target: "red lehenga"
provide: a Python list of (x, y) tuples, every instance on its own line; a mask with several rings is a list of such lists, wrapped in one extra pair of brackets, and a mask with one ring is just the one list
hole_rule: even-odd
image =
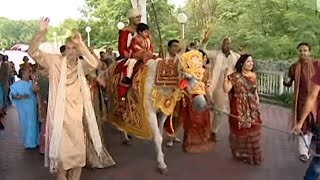
[[(99, 85), (96, 79), (95, 75), (92, 75), (94, 76), (89, 78), (88, 82), (90, 89), (91, 96), (92, 102), (96, 117), (96, 119), (103, 147), (103, 149), (100, 155), (100, 156), (95, 152), (94, 147), (92, 141), (88, 137), (87, 135), (85, 139), (86, 141), (86, 149), (87, 153), (86, 158), (86, 167), (93, 168), (106, 168), (115, 165), (115, 163), (113, 159), (105, 147), (105, 142), (103, 136), (103, 128), (104, 122), (107, 120), (103, 117), (106, 115), (106, 105), (105, 105), (103, 97), (100, 90), (101, 90)], [(88, 126), (85, 122), (84, 127), (88, 130)]]
[(4, 114), (3, 110), (0, 110), (0, 137), (3, 130), (4, 131), (5, 128), (2, 122), (2, 118), (3, 119), (5, 114)]
[(229, 94), (230, 96), (230, 114), (240, 117), (238, 118), (230, 116), (229, 120), (230, 130), (230, 146), (233, 156), (237, 160), (242, 161), (246, 163), (251, 164), (259, 165), (263, 160), (262, 155), (261, 146), (261, 128), (262, 122), (260, 117), (259, 106), (256, 95), (256, 79), (252, 77), (245, 77), (240, 73), (236, 72), (228, 76), (233, 86)]
[(33, 79), (34, 85), (37, 85), (39, 89), (38, 90), (37, 94), (38, 108), (38, 118), (41, 124), (40, 130), (39, 141), (39, 150), (41, 154), (44, 154), (45, 150), (45, 145), (46, 125), (47, 111), (48, 103), (47, 105), (48, 100), (49, 86), (48, 72), (47, 70), (38, 68), (34, 74), (32, 75)]
[(184, 152), (193, 153), (201, 153), (210, 151), (213, 147), (213, 139), (211, 135), (211, 131), (210, 116), (208, 109), (205, 110), (200, 112), (193, 109), (192, 106), (192, 101), (188, 97), (184, 98), (185, 102), (184, 104), (182, 100), (180, 104), (179, 114), (179, 118), (180, 122), (182, 122), (184, 128), (184, 132), (183, 147)]

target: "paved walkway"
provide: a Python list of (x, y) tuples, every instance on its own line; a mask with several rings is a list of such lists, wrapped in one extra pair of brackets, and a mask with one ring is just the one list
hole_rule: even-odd
[[(169, 174), (165, 176), (158, 174), (156, 170), (155, 153), (154, 145), (149, 141), (143, 141), (135, 139), (133, 145), (128, 147), (121, 145), (119, 132), (107, 125), (106, 130), (105, 139), (107, 139), (107, 148), (116, 161), (117, 165), (111, 168), (100, 170), (96, 170), (84, 169), (82, 176), (82, 180), (87, 180), (91, 179), (98, 180), (302, 180), (307, 165), (298, 160), (296, 146), (294, 142), (288, 142), (288, 135), (267, 129), (263, 129), (263, 147), (265, 162), (260, 166), (252, 166), (240, 163), (233, 160), (228, 146), (228, 126), (226, 122), (220, 134), (221, 141), (216, 144), (215, 148), (212, 152), (204, 154), (187, 154), (183, 153), (180, 145), (170, 148), (164, 147), (165, 158), (169, 168)], [(4, 122), (6, 129), (5, 133), (0, 139), (0, 180), (48, 180), (55, 179), (54, 175), (49, 174), (48, 169), (43, 167), (43, 157), (37, 151), (25, 151), (20, 142), (17, 115), (14, 109), (10, 108)], [(264, 124), (271, 127), (287, 130), (290, 111), (289, 109), (271, 105), (261, 104), (262, 117)]]

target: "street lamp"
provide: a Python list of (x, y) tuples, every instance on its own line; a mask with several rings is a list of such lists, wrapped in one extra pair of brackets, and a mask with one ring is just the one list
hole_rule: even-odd
[(53, 35), (52, 33), (54, 40), (54, 47), (57, 47), (57, 32), (53, 32)]
[(85, 30), (87, 33), (87, 39), (88, 47), (90, 47), (90, 37), (91, 27), (89, 26), (88, 25), (85, 29)]
[(178, 14), (177, 18), (178, 22), (182, 25), (182, 39), (186, 38), (185, 37), (185, 25), (188, 19), (187, 15), (185, 13), (182, 13)]
[(120, 30), (124, 28), (125, 26), (126, 25), (122, 22), (118, 22), (117, 24), (117, 28)]

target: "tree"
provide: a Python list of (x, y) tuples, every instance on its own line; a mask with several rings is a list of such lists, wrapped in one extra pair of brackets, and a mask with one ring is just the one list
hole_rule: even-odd
[[(98, 47), (105, 46), (112, 46), (116, 49), (118, 34), (118, 30), (116, 26), (118, 22), (128, 23), (126, 15), (127, 11), (132, 8), (130, 0), (86, 0), (87, 6), (82, 10), (84, 14), (88, 20), (82, 22), (82, 25), (88, 25), (92, 27), (92, 31), (91, 35), (92, 39), (92, 44)], [(167, 2), (169, 0), (153, 0), (159, 21), (159, 25), (164, 43), (170, 39), (174, 38), (178, 38), (179, 32), (178, 24), (175, 15), (174, 7)], [(157, 48), (159, 45), (159, 38), (155, 18), (155, 14), (151, 6), (152, 5), (149, 0), (147, 6), (148, 18), (148, 24), (150, 27), (153, 41)]]
[[(80, 31), (80, 33), (82, 28), (81, 25), (81, 20), (67, 19), (66, 19), (58, 26), (52, 27), (52, 26), (48, 29), (47, 40), (48, 41), (53, 42), (54, 40), (54, 35), (53, 37), (54, 32), (57, 34), (56, 37), (57, 42), (60, 44), (64, 44), (65, 39), (72, 35), (74, 35), (75, 31)], [(83, 29), (84, 31), (84, 28)]]
[[(211, 45), (220, 46), (222, 38), (231, 37), (235, 48), (240, 47), (244, 47), (246, 51), (252, 53), (257, 58), (290, 59), (296, 56), (296, 45), (302, 41), (305, 41), (313, 45), (314, 53), (318, 57), (320, 54), (319, 43), (320, 39), (318, 31), (319, 27), (319, 16), (315, 14), (316, 1), (286, 0), (262, 0), (258, 1), (252, 0), (241, 1), (229, 0), (215, 0), (208, 3), (204, 0), (188, 0), (185, 10), (191, 16), (188, 28), (192, 27), (194, 30), (188, 29), (199, 37), (201, 29), (206, 25), (200, 23), (205, 21), (212, 29), (212, 37), (209, 43)], [(204, 7), (213, 11), (211, 14), (205, 13)], [(203, 7), (201, 3), (207, 3)]]
[(13, 46), (14, 44), (19, 43), (27, 43), (30, 41), (34, 34), (37, 30), (37, 21), (18, 21), (10, 20), (6, 18), (0, 17), (0, 49), (5, 48), (7, 49)]
[(198, 39), (203, 36), (205, 32), (211, 29), (214, 25), (214, 23), (218, 17), (217, 9), (218, 5), (218, 1), (216, 0), (192, 0), (187, 2), (187, 4), (185, 8), (180, 11), (182, 11), (186, 10), (187, 13), (189, 18), (188, 18), (189, 23), (187, 25), (187, 32), (186, 30), (187, 39)]

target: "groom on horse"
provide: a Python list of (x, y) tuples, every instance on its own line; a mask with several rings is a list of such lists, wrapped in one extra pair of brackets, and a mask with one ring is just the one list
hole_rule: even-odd
[(136, 37), (136, 29), (138, 25), (141, 21), (141, 14), (139, 10), (137, 9), (132, 9), (128, 11), (127, 16), (129, 20), (129, 25), (125, 27), (119, 31), (118, 45), (118, 49), (120, 56), (116, 59), (119, 60), (129, 58), (131, 54), (130, 49), (130, 45), (132, 40), (135, 35)]
[(132, 83), (132, 79), (134, 75), (134, 67), (138, 65), (142, 62), (145, 63), (146, 61), (156, 57), (152, 54), (154, 53), (154, 48), (150, 38), (149, 26), (147, 24), (141, 23), (141, 12), (137, 9), (132, 9), (128, 11), (127, 16), (129, 20), (129, 25), (125, 27), (119, 31), (118, 50), (120, 55), (117, 59), (123, 61), (119, 63), (119, 69), (115, 69), (115, 73), (122, 73), (124, 77), (123, 76), (120, 84), (119, 82), (119, 87), (118, 96), (121, 101), (125, 101), (125, 96), (129, 87), (130, 87)]
[[(119, 31), (118, 45), (118, 49), (120, 56), (116, 59), (119, 60), (123, 60), (118, 65), (114, 73), (121, 73), (126, 74), (128, 62), (127, 60), (130, 58), (132, 53), (130, 47), (132, 40), (137, 34), (136, 30), (138, 25), (141, 21), (141, 14), (139, 10), (137, 9), (131, 9), (127, 12), (127, 16), (129, 20), (129, 25), (125, 27)], [(124, 102), (126, 93), (128, 88), (129, 88), (127, 84), (125, 83), (119, 83), (118, 92), (118, 97), (120, 101), (120, 102)]]

